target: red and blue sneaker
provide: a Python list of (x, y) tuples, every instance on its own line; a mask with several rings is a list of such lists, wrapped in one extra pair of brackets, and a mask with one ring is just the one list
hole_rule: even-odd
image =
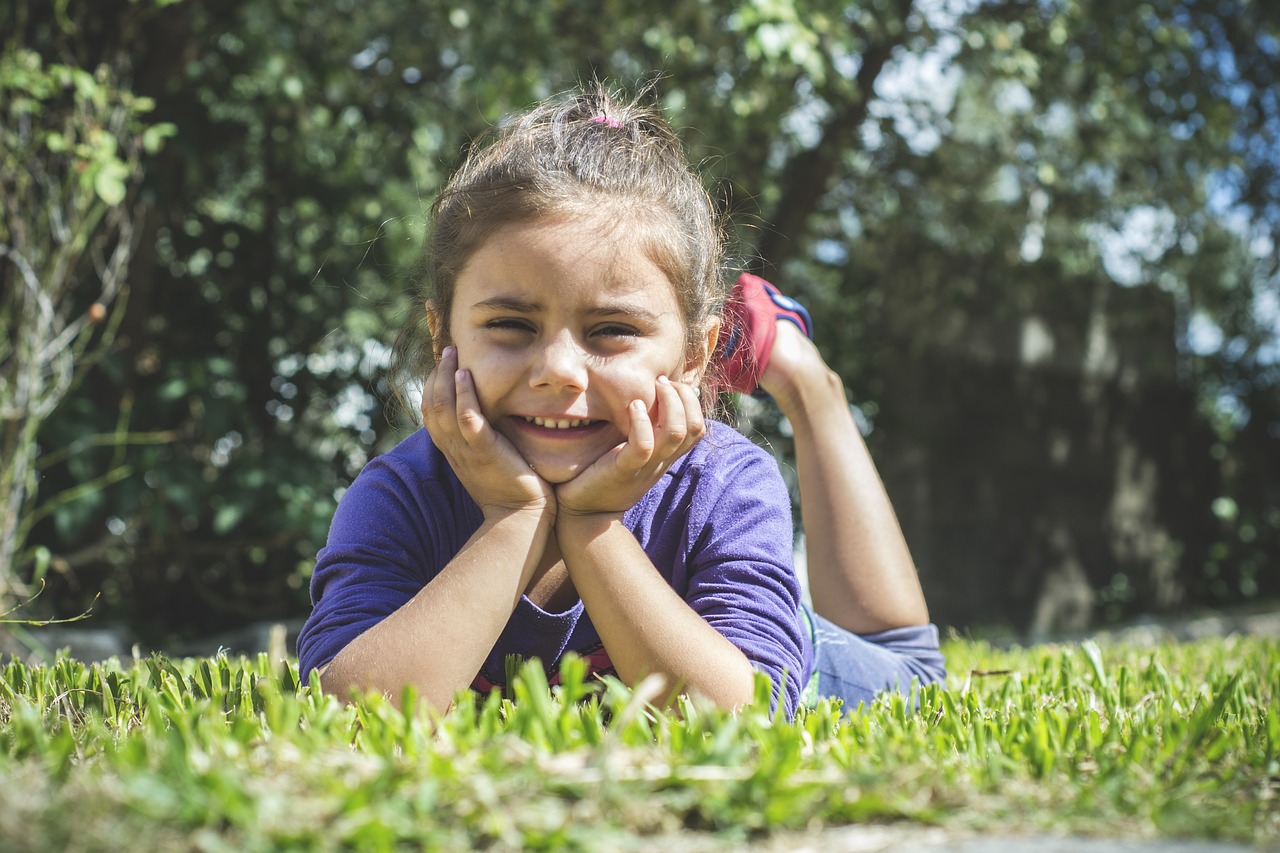
[(741, 273), (725, 306), (725, 331), (715, 357), (717, 386), (719, 390), (746, 393), (757, 393), (760, 378), (768, 364), (777, 332), (777, 320), (793, 322), (805, 335), (811, 338), (813, 326), (809, 313), (800, 303), (784, 295), (770, 282), (749, 273)]

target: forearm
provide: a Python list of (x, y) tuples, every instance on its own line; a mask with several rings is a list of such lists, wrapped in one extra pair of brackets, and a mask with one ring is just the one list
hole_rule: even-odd
[(471, 683), (513, 612), (549, 540), (552, 520), (543, 512), (513, 511), (485, 521), (449, 564), (401, 608), (353, 640), (320, 672), (324, 691), (346, 698), (352, 689), (376, 690), (397, 702), (405, 685), (414, 685), (422, 701), (439, 710), (447, 709), (456, 693)]
[(669, 702), (678, 692), (700, 694), (727, 708), (741, 707), (752, 699), (755, 675), (745, 655), (696, 613), (663, 578), (618, 515), (561, 517), (555, 531), (570, 576), (621, 680), (633, 686), (647, 676), (656, 674), (665, 680), (661, 698)]

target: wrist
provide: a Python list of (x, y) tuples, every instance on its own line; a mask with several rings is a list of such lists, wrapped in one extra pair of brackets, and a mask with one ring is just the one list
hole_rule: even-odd
[(566, 538), (580, 539), (585, 538), (589, 539), (607, 531), (613, 526), (622, 524), (624, 513), (620, 511), (581, 512), (562, 508), (555, 520), (555, 528), (558, 539), (563, 542)]
[(535, 527), (554, 524), (557, 515), (555, 503), (551, 501), (512, 506), (493, 504), (480, 506), (482, 516), (485, 522), (490, 525), (517, 526), (526, 524)]
[(484, 519), (475, 536), (488, 539), (496, 545), (504, 555), (511, 557), (506, 568), (520, 570), (517, 590), (522, 591), (527, 587), (554, 534), (554, 504), (547, 507), (486, 507), (481, 509)]

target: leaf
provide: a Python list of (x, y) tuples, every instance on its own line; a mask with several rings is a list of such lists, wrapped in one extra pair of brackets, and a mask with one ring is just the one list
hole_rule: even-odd
[(94, 177), (94, 190), (98, 197), (106, 204), (113, 207), (122, 203), (126, 195), (126, 182), (130, 174), (129, 169), (121, 162), (117, 160), (109, 160), (101, 165)]
[(177, 127), (173, 123), (165, 122), (148, 127), (143, 133), (143, 148), (149, 154), (157, 154), (162, 147), (165, 139), (177, 136)]

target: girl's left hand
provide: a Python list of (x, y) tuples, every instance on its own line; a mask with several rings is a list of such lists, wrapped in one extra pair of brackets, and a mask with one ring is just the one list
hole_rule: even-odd
[(643, 401), (635, 400), (629, 406), (630, 421), (627, 441), (604, 454), (579, 475), (555, 488), (559, 518), (603, 514), (620, 514), (630, 508), (644, 496), (677, 459), (694, 446), (707, 432), (699, 399), (693, 387), (684, 383), (672, 382), (663, 376), (656, 381), (655, 420), (650, 418)]

